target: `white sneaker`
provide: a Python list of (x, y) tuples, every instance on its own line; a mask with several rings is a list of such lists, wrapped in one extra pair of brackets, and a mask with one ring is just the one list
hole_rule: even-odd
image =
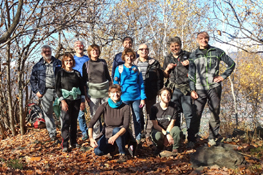
[(208, 145), (213, 146), (217, 145), (216, 144), (215, 140), (213, 139), (209, 139), (208, 144)]

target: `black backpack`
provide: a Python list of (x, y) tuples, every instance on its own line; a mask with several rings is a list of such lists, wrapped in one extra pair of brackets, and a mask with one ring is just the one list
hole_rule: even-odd
[[(163, 70), (160, 68), (155, 67), (152, 69), (148, 70), (149, 78), (146, 77), (145, 81), (144, 82), (145, 88), (145, 92), (147, 99), (155, 99), (157, 94), (158, 94), (158, 91), (163, 88), (164, 84), (164, 77)], [(153, 78), (150, 78), (151, 77)]]
[(34, 126), (34, 128), (45, 128), (45, 123), (44, 116), (42, 110), (38, 105), (34, 103), (30, 103), (29, 105), (28, 103), (28, 107), (26, 119), (26, 123), (30, 123), (31, 126)]

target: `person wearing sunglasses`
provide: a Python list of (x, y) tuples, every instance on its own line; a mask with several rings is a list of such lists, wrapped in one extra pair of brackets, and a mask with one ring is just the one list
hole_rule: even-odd
[(140, 44), (137, 52), (139, 56), (133, 63), (135, 66), (136, 64), (138, 68), (142, 74), (142, 75), (144, 82), (144, 86), (146, 97), (145, 101), (146, 107), (146, 116), (144, 121), (143, 108), (140, 108), (141, 112), (140, 111), (141, 117), (141, 122), (142, 130), (144, 130), (144, 124), (145, 126), (145, 130), (146, 142), (148, 146), (152, 146), (152, 142), (150, 138), (150, 134), (152, 126), (152, 122), (150, 120), (149, 116), (151, 107), (156, 103), (156, 97), (158, 92), (163, 86), (163, 72), (161, 69), (160, 63), (156, 60), (150, 57), (149, 56), (149, 49), (147, 44)]

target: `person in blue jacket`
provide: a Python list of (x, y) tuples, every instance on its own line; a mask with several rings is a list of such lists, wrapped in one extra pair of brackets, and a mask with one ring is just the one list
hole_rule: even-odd
[(55, 76), (57, 73), (61, 68), (61, 61), (53, 57), (51, 47), (47, 45), (43, 45), (41, 49), (41, 53), (42, 57), (39, 62), (34, 65), (32, 71), (31, 77), (30, 78), (30, 82), (32, 90), (37, 96), (40, 100), (40, 105), (43, 112), (47, 130), (52, 141), (56, 140), (56, 128), (55, 121), (53, 117), (53, 102), (55, 99), (56, 94), (55, 89)]
[[(83, 64), (89, 60), (89, 57), (86, 55), (84, 55), (84, 50), (85, 46), (84, 46), (83, 42), (79, 41), (76, 41), (74, 44), (75, 56), (74, 54), (75, 66), (74, 65), (73, 69), (79, 71), (82, 77), (83, 75), (82, 70)], [(85, 115), (84, 116), (85, 112), (82, 110), (80, 110), (78, 116), (79, 126), (82, 133), (82, 140), (86, 140), (88, 138), (87, 131), (88, 129), (86, 124)]]
[(125, 63), (124, 64), (117, 67), (115, 71), (114, 78), (114, 84), (118, 84), (121, 86), (122, 90), (121, 100), (126, 104), (130, 104), (132, 108), (133, 120), (134, 123), (135, 137), (138, 145), (141, 141), (141, 125), (140, 112), (139, 108), (141, 108), (145, 105), (145, 101), (146, 97), (144, 90), (144, 83), (142, 75), (137, 66), (133, 65), (132, 63), (136, 56), (135, 52), (131, 49), (127, 48), (123, 51), (122, 55), (122, 59)]

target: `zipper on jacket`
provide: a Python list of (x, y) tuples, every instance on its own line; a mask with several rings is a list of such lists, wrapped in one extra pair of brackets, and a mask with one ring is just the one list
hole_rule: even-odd
[(208, 51), (209, 51), (208, 49), (205, 55), (204, 53), (204, 55), (206, 59), (206, 82), (208, 87), (208, 91), (209, 89), (208, 76), (208, 72), (207, 74), (208, 70), (207, 57)]

